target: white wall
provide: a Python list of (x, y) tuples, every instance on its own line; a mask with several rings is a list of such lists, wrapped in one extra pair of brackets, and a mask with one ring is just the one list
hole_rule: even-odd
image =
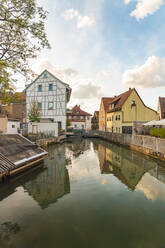
[[(91, 117), (84, 117), (86, 118), (85, 121), (86, 122), (71, 122), (71, 127), (75, 129), (81, 129), (90, 130), (91, 128)], [(81, 126), (84, 125), (84, 127)], [(87, 119), (89, 118), (89, 120)], [(76, 124), (76, 128), (75, 126)]]
[[(88, 117), (86, 117), (86, 130), (90, 130), (91, 128), (91, 118), (93, 117), (90, 116)], [(89, 120), (88, 121), (88, 119), (89, 119)]]
[(8, 126), (7, 133), (10, 134), (18, 134), (18, 129), (20, 129), (20, 122), (12, 121), (8, 121)]
[[(85, 122), (71, 122), (71, 127), (75, 129), (85, 129)], [(81, 126), (84, 125), (84, 127)], [(76, 124), (76, 128), (75, 126)]]
[(52, 133), (56, 138), (58, 135), (58, 123), (36, 123), (32, 122), (34, 123), (28, 123), (28, 133), (36, 133), (34, 134), (41, 132), (47, 134)]

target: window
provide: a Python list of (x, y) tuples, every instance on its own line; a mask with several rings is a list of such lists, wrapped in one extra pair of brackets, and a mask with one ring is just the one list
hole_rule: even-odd
[(74, 116), (73, 119), (76, 120), (77, 118), (77, 116)]
[(12, 128), (15, 128), (15, 125), (12, 125)]
[(89, 120), (89, 117), (87, 117), (87, 120)]
[(118, 128), (116, 128), (116, 134), (118, 132)]
[(38, 108), (42, 109), (42, 103), (38, 102)]
[(120, 132), (120, 127), (119, 129), (119, 134)]
[(47, 77), (47, 73), (45, 71), (44, 76), (45, 80)]
[(113, 115), (112, 117), (112, 122), (113, 120)]
[(49, 84), (49, 91), (53, 91), (53, 84)]
[(84, 129), (84, 125), (82, 125), (82, 129)]
[(74, 125), (75, 129), (77, 126), (78, 125)]
[(83, 120), (83, 116), (80, 116), (80, 119)]
[(69, 116), (69, 120), (73, 119), (72, 118), (72, 116)]
[(39, 85), (38, 88), (38, 92), (42, 92), (42, 85)]
[(120, 114), (118, 117), (118, 120), (120, 120)]
[(48, 110), (53, 110), (53, 104), (54, 106), (53, 102), (48, 102)]
[(115, 120), (118, 120), (118, 117), (117, 114)]

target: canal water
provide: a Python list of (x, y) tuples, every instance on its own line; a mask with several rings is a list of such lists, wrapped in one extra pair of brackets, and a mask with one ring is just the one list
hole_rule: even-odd
[(57, 145), (49, 147), (49, 155), (45, 160), (44, 165), (33, 171), (14, 179), (7, 184), (0, 185), (0, 248), (94, 248), (165, 248), (165, 163), (150, 158), (141, 154), (113, 144), (99, 140), (78, 139), (74, 139), (62, 145)]

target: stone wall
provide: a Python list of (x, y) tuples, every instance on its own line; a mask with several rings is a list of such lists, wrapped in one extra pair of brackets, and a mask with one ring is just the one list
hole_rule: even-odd
[(112, 142), (127, 146), (131, 148), (132, 149), (139, 151), (143, 153), (160, 159), (165, 160), (165, 139), (158, 138), (149, 136), (141, 135), (137, 135), (123, 134), (113, 133), (103, 132), (99, 131), (99, 137)]
[(44, 148), (52, 144), (61, 143), (64, 141), (65, 141), (66, 137), (66, 135), (60, 135), (62, 136), (49, 138), (41, 139), (37, 140), (36, 143), (37, 145), (42, 147), (43, 148)]

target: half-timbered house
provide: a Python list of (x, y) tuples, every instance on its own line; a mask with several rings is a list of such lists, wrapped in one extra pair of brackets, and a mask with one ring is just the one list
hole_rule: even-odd
[(27, 123), (28, 121), (28, 115), (32, 101), (36, 101), (41, 110), (41, 122), (58, 122), (59, 128), (66, 130), (66, 108), (68, 101), (69, 103), (71, 93), (71, 89), (68, 84), (65, 83), (60, 80), (52, 74), (46, 70), (45, 70), (30, 84), (27, 86), (25, 90), (26, 94), (26, 99)]

